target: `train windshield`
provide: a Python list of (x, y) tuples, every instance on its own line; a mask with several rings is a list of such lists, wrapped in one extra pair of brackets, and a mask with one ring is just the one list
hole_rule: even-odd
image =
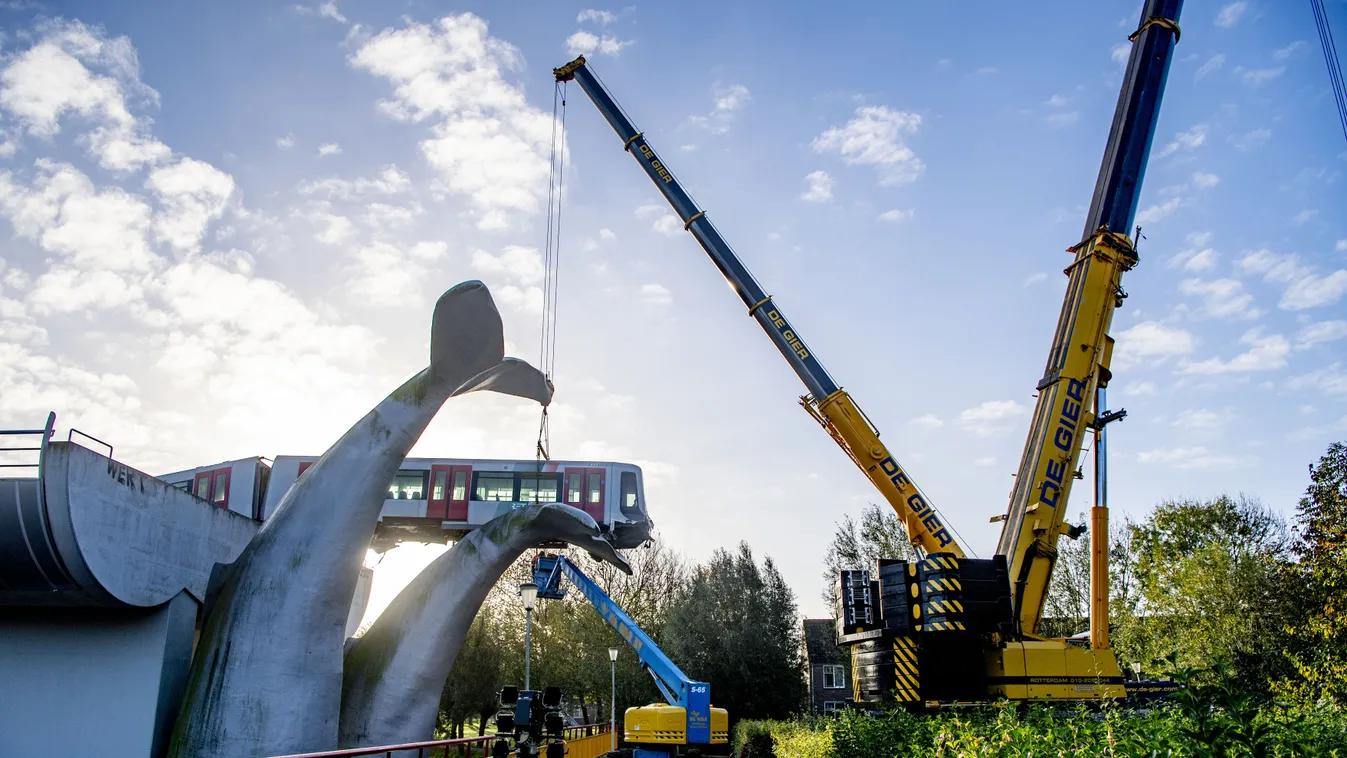
[(620, 509), (622, 514), (628, 518), (639, 519), (644, 517), (641, 507), (639, 493), (638, 480), (635, 472), (623, 471), (620, 478)]

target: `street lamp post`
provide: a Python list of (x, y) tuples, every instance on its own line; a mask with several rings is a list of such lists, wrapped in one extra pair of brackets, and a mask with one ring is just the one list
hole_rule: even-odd
[(614, 647), (608, 649), (608, 653), (610, 660), (611, 688), (610, 703), (610, 717), (611, 751), (616, 751), (615, 710), (615, 663), (618, 657), (619, 649)]
[(526, 614), (526, 634), (524, 656), (524, 688), (527, 692), (530, 688), (530, 660), (531, 638), (531, 613), (535, 606), (539, 586), (531, 582), (520, 584), (520, 594)]

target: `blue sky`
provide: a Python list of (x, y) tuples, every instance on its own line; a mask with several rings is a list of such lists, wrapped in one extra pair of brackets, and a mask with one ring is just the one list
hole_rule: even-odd
[[(153, 473), (250, 455), (317, 453), (426, 359), (428, 308), (440, 290), (479, 277), (496, 293), (514, 354), (537, 361), (553, 68), (582, 50), (635, 121), (975, 553), (988, 555), (998, 532), (986, 519), (1003, 510), (1062, 294), (1067, 247), (1078, 241), (1112, 114), (1139, 2), (1047, 3), (1031, 14), (1001, 3), (866, 4), (826, 14), (816, 4), (742, 3), (618, 6), (350, 1), (320, 4), (7, 3), (0, 74), (0, 314), (0, 423), (29, 426), (53, 408), (59, 421), (116, 443), (120, 459)], [(1347, 432), (1347, 153), (1308, 4), (1188, 1), (1143, 193), (1141, 263), (1126, 279), (1111, 400), (1130, 416), (1111, 428), (1112, 506), (1139, 518), (1160, 498), (1246, 492), (1287, 513), (1305, 486), (1307, 464)], [(794, 400), (804, 391), (692, 240), (671, 224), (664, 203), (581, 92), (569, 89), (553, 455), (635, 461), (646, 467), (651, 510), (665, 538), (693, 559), (743, 539), (778, 561), (808, 614), (822, 614), (820, 561), (835, 522), (876, 495)], [(446, 406), (416, 452), (423, 455), (531, 457), (538, 411), (513, 398), (469, 397)], [(1329, 19), (1347, 30), (1347, 5), (1334, 2)], [(1088, 479), (1069, 510), (1088, 508)]]

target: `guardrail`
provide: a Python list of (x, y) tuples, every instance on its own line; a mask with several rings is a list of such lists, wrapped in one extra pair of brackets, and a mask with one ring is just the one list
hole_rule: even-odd
[[(418, 758), (471, 758), (475, 756), (489, 757), (491, 745), (497, 739), (496, 735), (481, 736), (361, 748), (355, 748), (286, 755), (273, 758), (361, 758), (371, 756), (383, 756), (391, 758), (395, 752), (415, 750)], [(563, 731), (563, 739), (569, 740), (609, 733), (609, 724), (600, 724), (566, 727)]]
[(55, 412), (50, 412), (44, 429), (30, 429), (0, 430), (0, 436), (12, 437), (41, 435), (38, 446), (0, 447), (0, 457), (6, 452), (38, 452), (38, 462), (28, 463), (0, 463), (0, 469), (19, 468), (37, 468), (40, 472), (42, 459), (47, 444), (54, 432)]

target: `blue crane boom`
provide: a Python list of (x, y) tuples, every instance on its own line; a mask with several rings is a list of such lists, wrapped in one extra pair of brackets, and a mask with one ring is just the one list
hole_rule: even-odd
[(649, 673), (668, 703), (686, 710), (686, 743), (704, 744), (711, 741), (711, 709), (708, 683), (691, 680), (626, 613), (592, 580), (565, 557), (543, 554), (534, 560), (534, 582), (539, 588), (538, 597), (560, 600), (566, 594), (561, 580), (563, 575), (573, 583), (604, 619), (635, 652), (643, 669)]
[(747, 307), (750, 313), (810, 392), (800, 402), (807, 412), (820, 424), (880, 491), (902, 522), (912, 544), (919, 551), (962, 557), (965, 553), (936, 510), (880, 440), (878, 431), (846, 391), (839, 387), (810, 350), (770, 296), (766, 294), (716, 229), (627, 117), (581, 57), (553, 71), (558, 82), (576, 80), (623, 142), (626, 151), (631, 153), (676, 212), (686, 231), (691, 233)]

